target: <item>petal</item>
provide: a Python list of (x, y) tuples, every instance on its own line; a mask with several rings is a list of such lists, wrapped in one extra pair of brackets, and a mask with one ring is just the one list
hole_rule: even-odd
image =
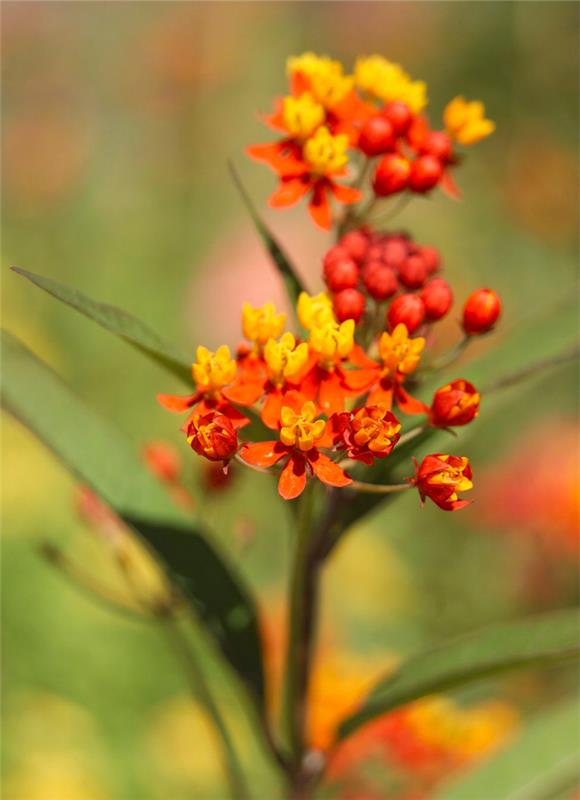
[(291, 73), (290, 82), (290, 86), (291, 94), (296, 97), (302, 95), (302, 94), (311, 90), (311, 81), (305, 74), (299, 71), (296, 71)]
[(342, 382), (347, 389), (359, 392), (360, 393), (369, 389), (372, 384), (377, 380), (377, 368), (373, 369), (345, 370), (341, 372), (341, 376)]
[(387, 410), (391, 410), (393, 401), (393, 387), (386, 388), (380, 382), (375, 389), (370, 392), (366, 404), (369, 405), (375, 405), (382, 403), (385, 405)]
[(461, 200), (461, 192), (454, 180), (451, 174), (448, 170), (445, 170), (440, 180), (439, 184), (443, 192), (452, 199), (457, 200)]
[(335, 413), (338, 413), (344, 410), (345, 394), (341, 386), (339, 378), (335, 371), (321, 382), (319, 393), (319, 403), (322, 410), (325, 414), (329, 416)]
[(332, 218), (330, 206), (327, 195), (327, 181), (319, 181), (314, 187), (313, 194), (308, 207), (311, 217), (315, 223), (317, 225), (324, 230), (330, 230), (332, 226)]
[(398, 406), (404, 413), (411, 415), (425, 414), (429, 412), (429, 406), (417, 399), (413, 397), (405, 391), (401, 385), (397, 385), (395, 391), (396, 398)]
[(349, 357), (350, 363), (358, 367), (376, 370), (378, 372), (379, 368), (377, 364), (373, 359), (369, 358), (361, 346), (356, 343)]
[(285, 499), (290, 500), (299, 496), (303, 491), (306, 485), (306, 462), (304, 456), (297, 454), (292, 454), (281, 474), (278, 485), (279, 494)]
[(336, 487), (343, 487), (352, 483), (352, 479), (345, 473), (339, 465), (334, 462), (327, 456), (314, 449), (306, 455), (315, 475), (324, 483)]
[(242, 382), (238, 384), (222, 390), (223, 396), (230, 401), (245, 406), (250, 406), (257, 402), (263, 394), (264, 390), (263, 382), (242, 383)]
[(363, 196), (361, 191), (352, 187), (347, 186), (332, 182), (329, 183), (330, 189), (335, 199), (340, 203), (349, 205), (357, 202), (361, 200)]
[(267, 394), (261, 413), (261, 418), (264, 424), (269, 428), (274, 430), (278, 428), (283, 401), (283, 396), (281, 390), (275, 390)]
[(218, 411), (229, 419), (235, 429), (239, 429), (244, 427), (249, 424), (251, 420), (240, 411), (229, 403), (222, 401), (217, 404), (216, 409)]
[(300, 178), (293, 178), (282, 181), (279, 186), (270, 197), (268, 202), (270, 207), (274, 208), (291, 206), (299, 201), (309, 190), (310, 184)]
[(157, 394), (157, 400), (164, 409), (177, 413), (183, 413), (194, 405), (199, 398), (199, 393), (186, 396), (177, 396), (166, 394)]
[(288, 454), (288, 449), (283, 446), (279, 441), (267, 441), (256, 443), (244, 443), (240, 451), (241, 458), (247, 463), (256, 466), (266, 468), (274, 465), (283, 457)]

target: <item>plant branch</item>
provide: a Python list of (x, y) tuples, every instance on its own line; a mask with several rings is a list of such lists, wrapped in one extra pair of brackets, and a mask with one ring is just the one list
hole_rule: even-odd
[(359, 481), (354, 481), (350, 484), (349, 488), (358, 492), (373, 494), (390, 494), (400, 492), (413, 487), (412, 484), (408, 483), (396, 484), (376, 484)]
[(546, 370), (577, 360), (580, 355), (580, 346), (575, 346), (551, 357), (541, 360), (521, 369), (508, 374), (488, 385), (482, 390), (481, 394), (489, 394), (499, 390), (513, 386)]

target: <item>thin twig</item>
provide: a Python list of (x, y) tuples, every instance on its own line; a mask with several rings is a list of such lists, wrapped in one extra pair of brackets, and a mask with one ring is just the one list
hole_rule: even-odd
[(555, 356), (541, 360), (501, 378), (488, 385), (482, 390), (481, 394), (488, 394), (514, 385), (544, 371), (573, 361), (578, 359), (580, 355), (580, 347), (576, 346)]
[(387, 485), (375, 484), (359, 481), (353, 481), (348, 488), (360, 492), (372, 494), (390, 494), (400, 492), (405, 490), (411, 488), (412, 484), (408, 483)]

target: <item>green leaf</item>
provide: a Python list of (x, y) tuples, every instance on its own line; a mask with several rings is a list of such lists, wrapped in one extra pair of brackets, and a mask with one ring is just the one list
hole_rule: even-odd
[(233, 164), (228, 162), (229, 169), (234, 183), (253, 222), (255, 227), (265, 246), (275, 266), (282, 277), (289, 298), (294, 308), (299, 295), (305, 288), (290, 259), (261, 218), (258, 213)]
[(50, 368), (36, 358), (21, 342), (2, 331), (3, 376), (2, 399), (4, 407), (34, 433), (64, 464), (79, 480), (87, 484), (114, 509), (151, 549), (214, 637), (224, 654), (260, 703), (263, 702), (264, 687), (257, 615), (253, 602), (238, 576), (202, 534), (199, 524), (187, 513), (174, 505), (163, 487), (146, 469), (123, 436), (79, 400)]
[(563, 662), (580, 654), (580, 617), (577, 609), (567, 609), (538, 617), (498, 624), (445, 643), (430, 651), (412, 657), (395, 672), (378, 682), (357, 712), (343, 721), (339, 727), (340, 736), (344, 738), (365, 723), (385, 713), (429, 694), (444, 691), (516, 668), (542, 666)]
[(546, 800), (560, 796), (571, 797), (580, 777), (580, 759), (578, 749), (580, 734), (580, 702), (576, 698), (537, 716), (526, 725), (513, 743), (490, 760), (458, 779), (441, 788), (436, 795), (437, 800), (488, 800), (495, 797), (504, 800)]
[(24, 277), (37, 286), (87, 317), (115, 335), (123, 339), (167, 369), (188, 385), (192, 383), (191, 368), (191, 360), (170, 343), (164, 341), (142, 322), (131, 314), (114, 306), (95, 301), (74, 288), (63, 285), (52, 279), (28, 271), (18, 267), (12, 267), (13, 271)]

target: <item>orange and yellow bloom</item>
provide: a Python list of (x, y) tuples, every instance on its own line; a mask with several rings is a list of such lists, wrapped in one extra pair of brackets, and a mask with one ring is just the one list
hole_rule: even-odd
[(459, 498), (459, 494), (469, 490), (473, 488), (471, 467), (467, 458), (444, 454), (435, 454), (426, 456), (416, 470), (416, 474), (412, 481), (419, 491), (422, 502), (428, 497), (443, 510), (454, 511), (464, 507), (471, 502)]

